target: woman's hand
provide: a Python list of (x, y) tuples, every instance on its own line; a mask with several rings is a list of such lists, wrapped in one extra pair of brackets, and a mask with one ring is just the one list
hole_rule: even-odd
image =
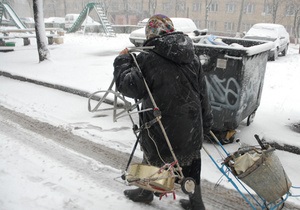
[(129, 52), (127, 48), (123, 49), (119, 54), (120, 55), (129, 54)]

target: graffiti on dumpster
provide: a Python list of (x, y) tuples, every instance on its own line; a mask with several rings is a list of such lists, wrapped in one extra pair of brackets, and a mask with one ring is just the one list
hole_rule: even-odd
[(222, 108), (233, 110), (237, 109), (238, 107), (240, 89), (241, 89), (238, 83), (235, 78), (221, 79), (216, 75), (208, 75), (209, 78), (206, 77), (206, 80), (209, 96), (210, 101), (213, 108), (218, 110), (222, 110)]
[(241, 99), (244, 103), (241, 107), (240, 111), (244, 110), (247, 106), (250, 99), (256, 96), (257, 91), (257, 87), (255, 84), (254, 78), (252, 78), (247, 82), (246, 86), (247, 87), (243, 89), (243, 93), (241, 94), (242, 89), (236, 79), (232, 77), (228, 78), (221, 79), (216, 75), (207, 75), (206, 80), (209, 97), (211, 104), (213, 109), (220, 111), (223, 109), (236, 110), (240, 109), (240, 103)]

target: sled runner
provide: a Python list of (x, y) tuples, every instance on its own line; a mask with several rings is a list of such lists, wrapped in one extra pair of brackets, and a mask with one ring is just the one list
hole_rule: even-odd
[[(238, 150), (233, 153), (228, 153), (213, 132), (209, 132), (215, 141), (213, 144), (218, 144), (221, 148), (221, 150), (215, 146), (222, 158), (222, 162), (220, 165), (204, 146), (203, 148), (212, 161), (220, 171), (240, 194), (253, 210), (260, 209), (277, 210), (282, 209), (286, 200), (290, 197), (299, 197), (300, 195), (293, 195), (291, 191), (292, 188), (296, 189), (300, 189), (300, 187), (293, 186), (284, 169), (279, 159), (275, 154), (275, 150), (269, 143), (261, 141), (256, 134), (255, 137), (259, 144), (259, 146), (241, 146)], [(250, 191), (251, 188), (256, 194), (254, 196)], [(242, 189), (247, 192), (246, 196), (241, 189)]]

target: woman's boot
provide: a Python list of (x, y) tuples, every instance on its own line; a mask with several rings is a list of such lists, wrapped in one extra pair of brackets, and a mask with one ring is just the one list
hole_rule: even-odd
[(145, 190), (141, 188), (136, 188), (138, 189), (129, 190), (125, 190), (123, 194), (131, 200), (135, 202), (150, 203), (153, 199), (153, 192), (151, 191)]
[(182, 207), (186, 210), (205, 210), (205, 207), (202, 198), (200, 185), (197, 185), (195, 188), (195, 192), (193, 194), (189, 195), (189, 200), (183, 199), (180, 200), (180, 203)]

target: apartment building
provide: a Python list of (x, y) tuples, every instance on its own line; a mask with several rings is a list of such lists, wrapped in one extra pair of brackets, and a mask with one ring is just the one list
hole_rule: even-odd
[(199, 28), (206, 28), (212, 33), (228, 35), (234, 35), (238, 32), (243, 32), (248, 30), (254, 24), (259, 22), (276, 23), (284, 25), (292, 37), (294, 33), (294, 28), (297, 29), (299, 35), (300, 15), (300, 0), (131, 0), (115, 1), (111, 0), (110, 3), (113, 5), (107, 9), (109, 13), (116, 24), (135, 24), (139, 21), (154, 14), (161, 13), (171, 17), (187, 17), (193, 19), (196, 24)]
[[(293, 38), (295, 28), (300, 34), (300, 0), (44, 0), (44, 14), (45, 18), (54, 16), (59, 17), (63, 17), (69, 13), (80, 13), (86, 4), (90, 2), (97, 2), (102, 4), (105, 11), (111, 22), (116, 25), (135, 25), (139, 21), (149, 17), (154, 14), (161, 13), (171, 17), (187, 17), (193, 19), (197, 26), (202, 29), (206, 28), (212, 33), (226, 35), (234, 35), (238, 32), (242, 32), (246, 31), (254, 24), (260, 22), (278, 23), (284, 25)], [(32, 0), (5, 0), (9, 2), (21, 17), (32, 13)]]

